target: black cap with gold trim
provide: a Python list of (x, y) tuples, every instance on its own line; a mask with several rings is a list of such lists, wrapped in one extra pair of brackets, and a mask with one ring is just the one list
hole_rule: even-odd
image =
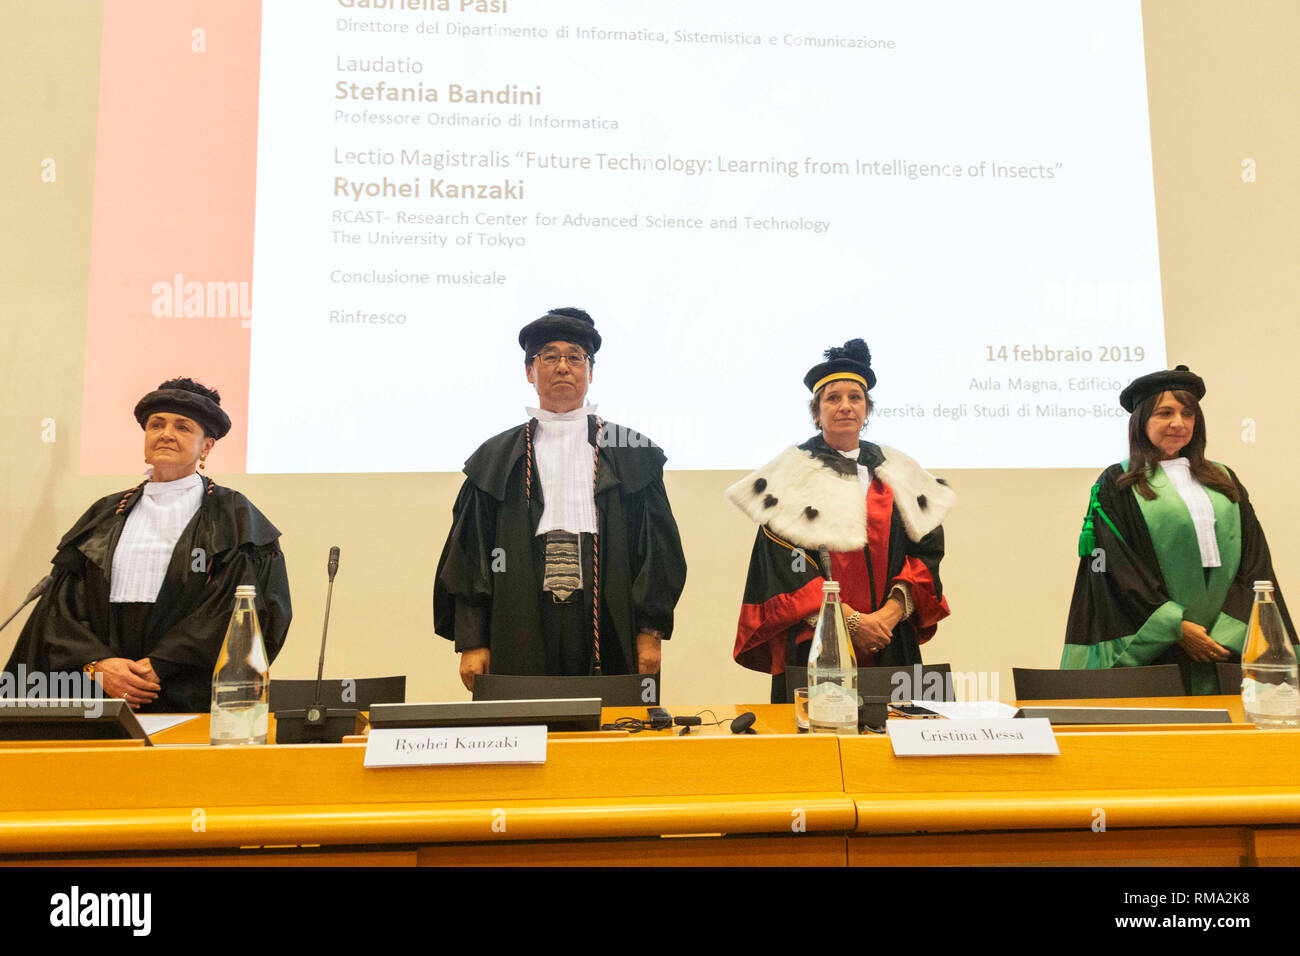
[(804, 377), (803, 382), (814, 394), (825, 385), (835, 380), (847, 380), (859, 382), (868, 390), (875, 387), (876, 377), (871, 368), (871, 356), (864, 339), (858, 338), (847, 341), (843, 347), (831, 347), (824, 352), (825, 361), (813, 367)]

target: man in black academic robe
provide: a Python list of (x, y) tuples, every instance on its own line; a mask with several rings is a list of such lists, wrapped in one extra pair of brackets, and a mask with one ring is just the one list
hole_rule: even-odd
[(149, 659), (162, 687), (157, 699), (139, 709), (148, 712), (205, 713), (210, 707), (212, 676), (234, 604), (235, 586), (247, 584), (257, 587), (256, 607), (269, 661), (274, 659), (283, 645), (292, 614), (286, 567), (278, 542), (280, 532), (241, 494), (204, 478), (204, 492), (199, 509), (178, 540), (161, 589), (153, 605), (121, 605), (108, 602), (114, 552), (132, 508), (140, 501), (144, 485), (100, 499), (64, 536), (53, 559), (53, 579), (25, 625), (5, 670), (18, 677), (20, 664), (27, 673), (80, 672), (86, 664), (108, 658)]
[[(435, 632), (453, 642), (461, 660), (461, 677), (469, 687), (474, 673), (547, 676), (659, 672), (660, 642), (672, 636), (674, 609), (685, 582), (686, 563), (662, 479), (664, 453), (640, 434), (589, 415), (586, 428), (592, 464), (584, 466), (592, 484), (597, 521), (596, 534), (580, 534), (581, 590), (564, 603), (544, 589), (546, 536), (535, 534), (546, 505), (535, 456), (536, 418), (485, 441), (465, 464), (466, 479), (453, 508), (452, 526), (437, 568), (434, 593)], [(576, 309), (555, 310), (525, 328), (519, 336), (544, 409), (552, 396), (543, 373), (532, 364), (540, 348), (557, 344), (593, 355), (601, 342), (590, 317)], [(568, 376), (563, 392), (568, 409), (581, 409), (590, 375)]]

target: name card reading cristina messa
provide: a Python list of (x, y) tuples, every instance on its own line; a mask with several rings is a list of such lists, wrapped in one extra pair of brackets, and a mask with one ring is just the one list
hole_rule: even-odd
[(372, 729), (368, 738), (364, 761), (365, 768), (484, 764), (538, 764), (546, 762), (547, 728), (542, 725), (502, 727)]
[(895, 756), (994, 755), (1059, 755), (1059, 748), (1049, 721), (1044, 718), (1008, 719), (891, 719), (886, 726)]

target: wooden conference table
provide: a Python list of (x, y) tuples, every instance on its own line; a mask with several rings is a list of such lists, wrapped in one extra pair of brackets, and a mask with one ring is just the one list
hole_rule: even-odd
[[(1057, 728), (1060, 756), (896, 758), (886, 738), (797, 735), (789, 705), (729, 705), (710, 708), (723, 721), (747, 710), (755, 712), (757, 736), (732, 736), (724, 726), (691, 733), (552, 734), (545, 765), (363, 769), (364, 744), (208, 748), (205, 715), (154, 736), (154, 748), (139, 743), (0, 745), (0, 863), (257, 865), (760, 864), (870, 865), (1063, 863), (1233, 865), (1300, 864), (1300, 734), (1241, 724), (1240, 700), (1227, 697), (1070, 702), (1074, 705), (1227, 707), (1238, 724)], [(644, 710), (606, 709), (606, 718), (644, 715)], [(703, 708), (669, 706), (674, 714), (695, 713)]]

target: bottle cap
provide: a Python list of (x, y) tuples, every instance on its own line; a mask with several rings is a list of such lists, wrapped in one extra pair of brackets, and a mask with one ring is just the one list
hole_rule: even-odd
[(838, 594), (840, 590), (838, 582), (831, 580), (825, 580), (823, 583), (823, 594), (831, 593)]
[(236, 598), (247, 597), (255, 597), (256, 593), (256, 585), (237, 585), (235, 594)]
[(1254, 582), (1253, 588), (1255, 592), (1271, 592), (1274, 590), (1274, 586), (1271, 581), (1263, 580), (1258, 580)]

